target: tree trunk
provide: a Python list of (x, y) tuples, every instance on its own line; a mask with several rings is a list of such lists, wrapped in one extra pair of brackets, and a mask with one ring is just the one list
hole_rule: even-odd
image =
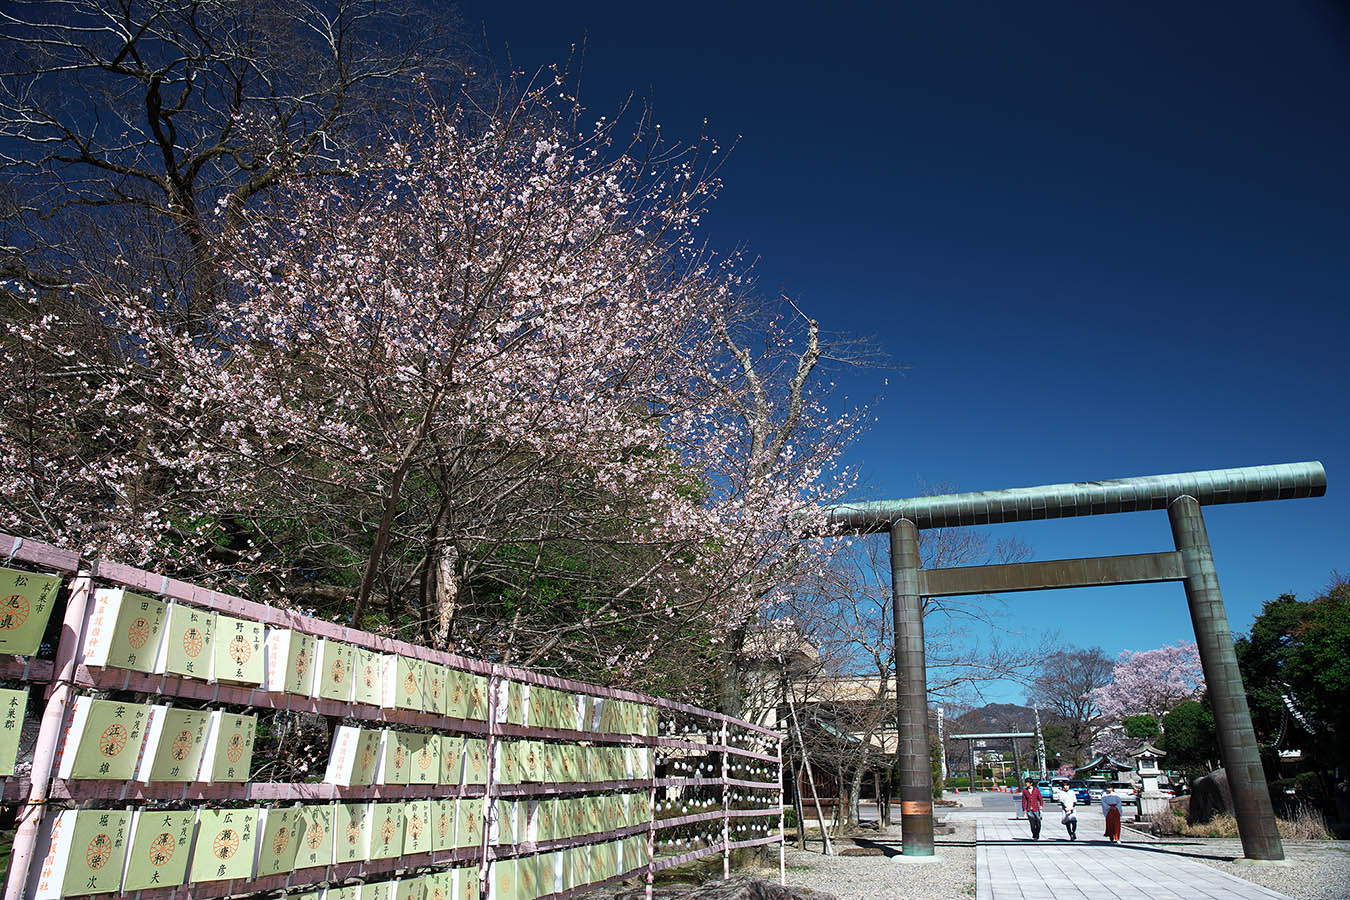
[(847, 819), (848, 811), (846, 787), (847, 783), (842, 766), (837, 765), (835, 775), (836, 792), (834, 800), (834, 809), (832, 817), (832, 825), (838, 829), (840, 834), (849, 824)]
[(431, 575), (430, 593), (431, 607), (435, 617), (435, 646), (447, 648), (454, 633), (454, 621), (459, 591), (457, 568), (459, 557), (457, 548), (452, 543), (441, 543), (434, 550), (433, 564), (429, 567)]
[(731, 630), (723, 649), (719, 655), (718, 692), (718, 708), (723, 714), (742, 719), (744, 710), (741, 666), (747, 633), (745, 627), (739, 627)]
[(189, 294), (189, 303), (187, 313), (190, 332), (202, 335), (208, 331), (218, 300), (220, 272), (210, 242), (203, 233), (193, 199), (190, 195), (185, 198), (181, 226), (189, 245), (192, 260), (193, 280)]
[(380, 571), (401, 494), (401, 487), (410, 469), (416, 453), (421, 447), (431, 426), (445, 388), (444, 384), (438, 384), (432, 393), (415, 433), (405, 446), (398, 462), (391, 474), (372, 548), (353, 608), (350, 625), (357, 629), (361, 628), (366, 606)]
[(866, 762), (860, 762), (854, 767), (848, 787), (849, 816), (854, 826), (861, 825), (860, 805), (861, 801), (861, 789), (866, 767)]

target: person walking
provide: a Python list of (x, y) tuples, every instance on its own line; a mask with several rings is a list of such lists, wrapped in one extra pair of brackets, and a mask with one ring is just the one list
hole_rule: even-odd
[(1071, 841), (1076, 841), (1077, 818), (1074, 811), (1077, 798), (1076, 792), (1065, 783), (1060, 786), (1055, 798), (1061, 806), (1063, 813), (1061, 822), (1065, 827)]
[(1105, 819), (1106, 825), (1105, 836), (1113, 843), (1120, 841), (1122, 810), (1122, 799), (1113, 786), (1104, 791), (1101, 800), (1101, 806)]
[(1033, 840), (1039, 840), (1042, 822), (1043, 799), (1033, 780), (1028, 777), (1021, 792), (1020, 798), (1022, 811), (1026, 813), (1029, 822)]

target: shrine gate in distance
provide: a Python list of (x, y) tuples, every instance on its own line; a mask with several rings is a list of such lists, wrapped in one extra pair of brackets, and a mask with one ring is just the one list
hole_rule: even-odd
[[(1284, 855), (1262, 766), (1201, 509), (1205, 505), (1324, 496), (1327, 478), (1321, 462), (1304, 462), (837, 505), (827, 510), (828, 521), (855, 533), (889, 533), (897, 684), (897, 719), (904, 857), (928, 857), (934, 852), (922, 598), (1078, 587), (1181, 581), (1185, 591), (1229, 783), (1245, 859), (1282, 860)], [(1166, 509), (1176, 551), (1155, 553), (937, 569), (920, 568), (918, 530)]]

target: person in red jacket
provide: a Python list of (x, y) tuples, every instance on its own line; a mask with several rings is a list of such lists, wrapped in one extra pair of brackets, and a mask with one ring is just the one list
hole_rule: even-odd
[(1033, 780), (1028, 777), (1020, 794), (1021, 808), (1026, 814), (1029, 821), (1033, 840), (1039, 840), (1042, 822), (1043, 799)]

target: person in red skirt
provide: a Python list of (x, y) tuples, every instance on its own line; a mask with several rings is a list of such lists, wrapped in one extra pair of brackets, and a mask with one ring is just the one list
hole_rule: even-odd
[(1121, 823), (1122, 799), (1114, 788), (1108, 788), (1103, 794), (1101, 800), (1101, 806), (1105, 819), (1106, 825), (1105, 836), (1113, 843), (1120, 841)]

